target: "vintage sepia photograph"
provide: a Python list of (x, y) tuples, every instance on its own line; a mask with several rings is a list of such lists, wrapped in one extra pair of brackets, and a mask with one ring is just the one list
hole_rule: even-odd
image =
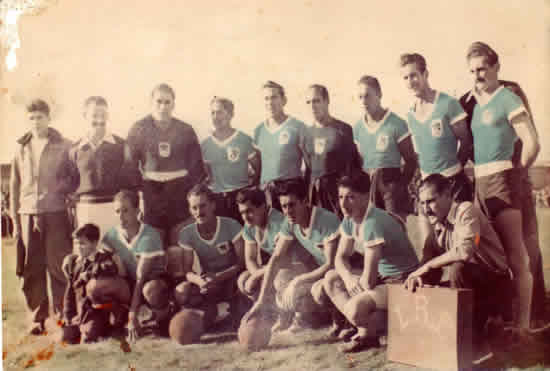
[(388, 2), (308, 0), (218, 1), (0, 0), (1, 336), (3, 370), (236, 370), (550, 370), (550, 89), (550, 1), (497, 0)]

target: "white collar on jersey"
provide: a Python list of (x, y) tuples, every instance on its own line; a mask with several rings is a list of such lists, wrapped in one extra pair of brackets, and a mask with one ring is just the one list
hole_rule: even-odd
[(218, 235), (220, 231), (221, 222), (221, 218), (218, 216), (216, 216), (216, 230), (212, 238), (209, 240), (204, 239), (200, 234), (198, 228), (198, 224), (194, 222), (195, 231), (199, 239), (205, 243), (209, 245), (212, 245), (217, 239)]
[(215, 137), (213, 131), (212, 131), (211, 135), (210, 135), (215, 144), (216, 144), (219, 146), (225, 146), (230, 142), (238, 135), (239, 131), (240, 130), (234, 129), (234, 133), (230, 135), (230, 136), (223, 140), (219, 140), (219, 139)]
[(419, 99), (415, 99), (415, 100), (410, 110), (417, 120), (417, 121), (422, 122), (426, 122), (433, 114), (440, 96), (440, 91), (435, 90), (435, 96), (434, 101), (431, 107), (431, 109), (425, 116), (422, 120), (418, 117), (416, 108), (420, 101)]
[(116, 141), (113, 134), (107, 131), (101, 140), (97, 145), (94, 145), (93, 141), (91, 139), (91, 133), (86, 134), (81, 140), (79, 145), (79, 149), (88, 144), (94, 148), (96, 148), (100, 146), (103, 142), (108, 142), (112, 144), (116, 144)]
[(362, 121), (363, 123), (368, 132), (372, 134), (376, 132), (386, 121), (391, 113), (390, 109), (387, 109), (386, 112), (382, 118), (378, 121), (371, 121), (371, 124), (367, 123), (365, 114), (364, 116), (363, 114)]
[(129, 241), (128, 240), (128, 236), (127, 231), (123, 229), (121, 225), (117, 225), (116, 229), (120, 237), (120, 240), (130, 249), (135, 248), (137, 241), (143, 232), (144, 230), (144, 223), (140, 223), (140, 226), (138, 231), (136, 235)]
[(292, 116), (288, 115), (287, 114), (287, 119), (280, 124), (276, 127), (274, 127), (268, 124), (268, 119), (265, 120), (264, 123), (265, 128), (271, 133), (273, 134), (279, 131), (290, 122), (291, 119), (293, 119)]

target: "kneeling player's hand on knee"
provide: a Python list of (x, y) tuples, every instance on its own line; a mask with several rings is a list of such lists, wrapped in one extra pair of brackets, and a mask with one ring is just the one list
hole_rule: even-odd
[(360, 277), (355, 275), (351, 277), (350, 277), (344, 281), (345, 286), (347, 291), (350, 296), (354, 296), (358, 294), (363, 291), (360, 285), (359, 281)]

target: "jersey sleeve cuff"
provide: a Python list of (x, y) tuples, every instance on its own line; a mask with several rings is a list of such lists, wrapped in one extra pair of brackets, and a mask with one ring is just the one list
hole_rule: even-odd
[(165, 252), (161, 250), (161, 251), (144, 252), (139, 254), (141, 257), (145, 258), (149, 258), (159, 256), (161, 256), (165, 254)]
[(402, 135), (402, 136), (398, 138), (397, 142), (400, 143), (407, 138), (411, 136), (411, 134), (412, 133), (408, 132)]
[(453, 125), (467, 118), (467, 114), (464, 112), (463, 112), (460, 114), (451, 121), (450, 125)]
[(380, 245), (385, 243), (385, 239), (383, 238), (379, 238), (367, 241), (366, 240), (363, 244), (363, 247), (366, 248), (372, 248)]
[(508, 119), (511, 123), (513, 119), (514, 118), (518, 116), (523, 113), (526, 113), (527, 115), (527, 111), (524, 105), (522, 105), (520, 106), (508, 114)]

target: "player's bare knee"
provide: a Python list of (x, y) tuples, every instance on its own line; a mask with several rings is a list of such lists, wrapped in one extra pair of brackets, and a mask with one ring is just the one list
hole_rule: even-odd
[(343, 287), (343, 282), (340, 276), (336, 271), (337, 270), (329, 270), (325, 275), (323, 281), (323, 287), (325, 291), (329, 296), (333, 294), (334, 292)]
[(189, 282), (183, 282), (179, 284), (178, 284), (174, 290), (174, 294), (177, 304), (181, 306), (188, 304), (190, 300), (192, 294), (193, 288), (193, 284)]
[(168, 286), (164, 281), (160, 280), (151, 280), (144, 285), (142, 292), (146, 302), (153, 308), (162, 308), (168, 304), (167, 293)]
[(327, 295), (324, 289), (324, 280), (320, 280), (313, 284), (311, 289), (310, 292), (313, 299), (316, 304), (319, 305), (324, 306), (328, 301), (329, 300)]
[(245, 271), (239, 275), (237, 282), (237, 286), (240, 292), (246, 295), (248, 295), (246, 288), (246, 286), (245, 288), (247, 282), (251, 276), (250, 272), (246, 271)]
[(104, 295), (103, 294), (102, 286), (99, 284), (97, 279), (91, 279), (86, 285), (86, 294), (89, 299), (94, 303), (101, 303), (101, 300)]
[(357, 303), (352, 302), (348, 302), (345, 307), (343, 313), (350, 323), (351, 323), (355, 326), (359, 326), (362, 327), (367, 321), (365, 320), (367, 316), (367, 313), (361, 313), (360, 309)]

